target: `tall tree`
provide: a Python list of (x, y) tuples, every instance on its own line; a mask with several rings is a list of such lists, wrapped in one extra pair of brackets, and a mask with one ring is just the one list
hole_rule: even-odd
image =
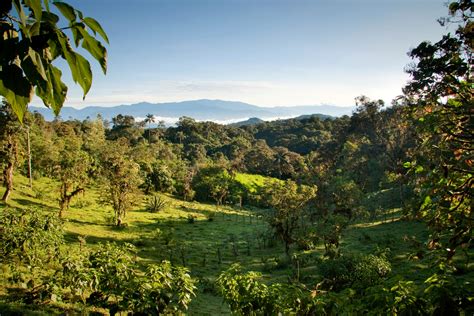
[(316, 196), (317, 187), (313, 187), (298, 185), (294, 182), (290, 180), (283, 182), (279, 182), (275, 181), (267, 184), (266, 188), (264, 190), (268, 199), (267, 203), (274, 209), (274, 215), (269, 218), (269, 223), (277, 237), (282, 240), (285, 245), (285, 252), (289, 257), (290, 253), (290, 246), (297, 240), (296, 233), (297, 229), (300, 227), (304, 209), (308, 202)]
[(150, 125), (156, 121), (156, 119), (154, 115), (152, 114), (147, 114), (145, 120), (144, 118), (144, 123), (148, 125), (147, 132), (147, 136), (148, 142), (150, 142), (151, 132)]
[(139, 175), (139, 165), (130, 159), (131, 149), (126, 139), (122, 138), (117, 140), (108, 142), (103, 152), (102, 161), (102, 172), (107, 194), (104, 201), (112, 206), (114, 213), (114, 221), (117, 226), (121, 226), (127, 213), (131, 208), (133, 204), (135, 194), (141, 182)]
[(7, 202), (13, 190), (14, 169), (18, 164), (21, 148), (20, 139), (21, 127), (19, 123), (16, 119), (8, 103), (4, 102), (0, 110), (0, 163), (3, 167), (3, 180), (5, 187), (5, 191), (2, 197), (2, 201)]
[(59, 153), (58, 159), (55, 163), (54, 170), (55, 177), (60, 181), (60, 190), (59, 205), (60, 207), (59, 216), (62, 217), (64, 211), (68, 210), (71, 200), (80, 193), (84, 193), (89, 177), (89, 170), (91, 166), (91, 161), (89, 156), (82, 148), (83, 143), (81, 137), (77, 135), (70, 124), (66, 123), (62, 123), (62, 131), (60, 132), (55, 145)]
[(457, 28), (453, 34), (449, 33), (436, 43), (423, 42), (408, 53), (415, 61), (408, 71), (412, 78), (404, 89), (405, 99), (409, 106), (413, 120), (417, 127), (420, 137), (420, 156), (411, 164), (423, 186), (420, 193), (421, 203), (419, 215), (427, 219), (433, 230), (435, 241), (442, 241), (441, 235), (448, 235), (447, 256), (450, 260), (460, 245), (472, 243), (472, 221), (474, 173), (474, 135), (474, 101), (472, 88), (474, 83), (472, 79), (474, 39), (473, 5), (471, 0), (458, 0), (449, 5), (450, 18), (440, 20), (444, 23), (455, 23)]

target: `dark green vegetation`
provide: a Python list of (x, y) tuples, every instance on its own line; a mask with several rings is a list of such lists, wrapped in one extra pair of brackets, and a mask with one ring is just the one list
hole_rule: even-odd
[[(311, 117), (246, 126), (225, 126), (183, 117), (175, 128), (146, 128), (155, 120), (151, 114), (142, 123), (129, 116), (120, 114), (107, 123), (99, 117), (82, 121), (46, 121), (37, 113), (25, 113), (22, 125), (13, 113), (17, 106), (5, 101), (0, 113), (0, 155), (5, 185), (0, 213), (2, 286), (0, 302), (2, 313), (57, 313), (66, 312), (164, 314), (187, 312), (191, 314), (299, 314), (303, 315), (336, 314), (468, 315), (473, 313), (472, 212), (473, 156), (472, 37), (472, 1), (458, 1), (449, 6), (457, 31), (436, 43), (422, 43), (409, 53), (416, 62), (408, 69), (413, 79), (404, 89), (405, 95), (387, 109), (381, 101), (359, 96), (354, 115), (333, 119)], [(27, 6), (40, 2), (24, 1)]]

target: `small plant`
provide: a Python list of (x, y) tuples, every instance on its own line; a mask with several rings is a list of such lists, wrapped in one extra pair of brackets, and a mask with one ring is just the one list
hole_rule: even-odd
[(33, 187), (33, 190), (34, 196), (36, 199), (43, 200), (45, 196), (45, 192), (42, 190), (36, 187)]
[(196, 219), (196, 216), (192, 214), (188, 214), (187, 218), (187, 222), (190, 224), (194, 224)]
[(167, 201), (165, 201), (162, 197), (157, 195), (153, 195), (152, 197), (148, 199), (147, 209), (148, 211), (153, 213), (157, 213), (164, 210), (168, 205)]
[(207, 216), (207, 220), (210, 222), (214, 221), (215, 215), (215, 213), (214, 212), (210, 212)]
[(267, 258), (269, 257), (262, 257), (261, 259), (262, 265), (263, 263), (262, 270), (264, 272), (265, 272), (269, 273), (277, 269), (277, 266), (278, 264), (275, 258), (273, 257)]

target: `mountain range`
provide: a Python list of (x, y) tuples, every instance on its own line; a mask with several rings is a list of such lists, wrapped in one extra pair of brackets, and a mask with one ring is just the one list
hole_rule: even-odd
[[(304, 115), (319, 114), (334, 116), (351, 115), (353, 108), (328, 105), (295, 106), (277, 107), (261, 107), (241, 102), (217, 100), (211, 100), (203, 99), (197, 100), (168, 103), (148, 103), (144, 102), (130, 105), (121, 105), (109, 107), (90, 106), (81, 109), (77, 109), (70, 107), (63, 107), (60, 114), (63, 119), (74, 119), (83, 120), (87, 118), (94, 118), (100, 114), (105, 120), (110, 120), (119, 114), (126, 115), (131, 115), (138, 120), (144, 119), (147, 114), (152, 114), (159, 120), (163, 120), (168, 124), (175, 123), (179, 117), (185, 116), (193, 118), (200, 121), (213, 121), (221, 123), (231, 123), (246, 120), (250, 118), (258, 118), (264, 120), (269, 120), (282, 119)], [(42, 114), (46, 120), (54, 120), (54, 113), (49, 109), (42, 107), (37, 107), (31, 106), (30, 111), (36, 111)]]

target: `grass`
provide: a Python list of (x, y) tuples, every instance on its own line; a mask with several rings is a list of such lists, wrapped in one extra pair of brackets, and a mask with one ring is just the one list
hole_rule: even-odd
[[(169, 259), (173, 264), (184, 265), (190, 269), (191, 275), (199, 281), (199, 290), (189, 309), (189, 315), (230, 315), (230, 311), (212, 287), (216, 277), (233, 263), (238, 262), (247, 270), (261, 271), (268, 282), (286, 282), (294, 273), (292, 265), (281, 264), (284, 253), (283, 245), (273, 242), (268, 236), (268, 226), (261, 216), (263, 210), (233, 208), (229, 206), (224, 206), (217, 209), (215, 205), (183, 201), (168, 195), (161, 195), (167, 202), (166, 209), (156, 213), (146, 212), (146, 196), (137, 196), (135, 208), (127, 214), (126, 221), (128, 226), (120, 229), (113, 226), (109, 222), (112, 212), (110, 206), (99, 204), (100, 191), (98, 188), (91, 188), (73, 201), (69, 210), (64, 213), (66, 237), (69, 247), (79, 247), (81, 239), (87, 247), (93, 247), (102, 242), (111, 241), (122, 243), (126, 242), (135, 245), (141, 263), (158, 262)], [(425, 267), (420, 252), (429, 235), (423, 223), (401, 221), (395, 210), (388, 220), (384, 217), (368, 222), (357, 223), (348, 227), (344, 233), (341, 245), (342, 253), (372, 253), (381, 249), (390, 248), (393, 266), (393, 275), (400, 274), (421, 280), (430, 272), (418, 273), (420, 269)], [(15, 181), (16, 188), (9, 203), (11, 207), (40, 209), (45, 212), (58, 212), (57, 189), (58, 185), (52, 180), (43, 178), (34, 182), (34, 191), (27, 187), (27, 179), (21, 176), (16, 176)], [(311, 282), (318, 279), (316, 261), (322, 257), (324, 247), (320, 246), (312, 251), (296, 251), (299, 256), (306, 259), (301, 268), (302, 279)], [(240, 174), (236, 178), (259, 187), (265, 181), (265, 177)], [(15, 311), (23, 307), (1, 303), (0, 310)]]
[(252, 193), (256, 192), (259, 188), (264, 187), (267, 182), (272, 181), (281, 181), (281, 180), (274, 178), (260, 175), (252, 174), (241, 173), (237, 173), (234, 179), (243, 185)]

